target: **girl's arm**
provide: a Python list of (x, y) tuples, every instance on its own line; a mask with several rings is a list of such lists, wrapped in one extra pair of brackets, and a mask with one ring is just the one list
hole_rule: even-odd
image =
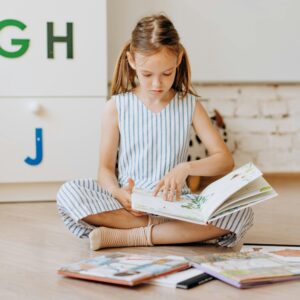
[(212, 176), (223, 175), (227, 173), (233, 169), (234, 165), (234, 161), (230, 152), (219, 134), (213, 126), (209, 117), (200, 102), (201, 101), (197, 101), (196, 104), (192, 122), (195, 131), (201, 140), (208, 151), (209, 155), (208, 157), (200, 160), (187, 162), (186, 165), (188, 175), (197, 176)]
[(102, 120), (101, 132), (100, 155), (98, 177), (98, 184), (112, 194), (112, 196), (120, 202), (127, 211), (136, 216), (141, 216), (145, 214), (143, 213), (137, 212), (131, 209), (131, 193), (134, 186), (134, 181), (129, 178), (128, 181), (128, 185), (120, 188), (116, 175), (116, 161), (119, 142), (119, 137), (118, 114), (114, 98), (106, 103)]
[(196, 132), (209, 152), (209, 157), (200, 160), (180, 163), (167, 173), (157, 184), (154, 191), (154, 195), (157, 195), (159, 191), (162, 191), (162, 196), (164, 200), (173, 201), (174, 198), (179, 199), (180, 197), (182, 187), (186, 179), (189, 175), (196, 176), (213, 176), (222, 175), (232, 170), (234, 163), (233, 159), (223, 140), (213, 126), (210, 119), (201, 104), (197, 100), (192, 122)]
[(118, 181), (116, 175), (116, 160), (119, 141), (118, 115), (114, 99), (110, 99), (112, 100), (107, 101), (105, 105), (104, 112), (102, 116), (101, 132), (100, 151), (100, 156), (98, 172), (98, 184), (109, 192), (114, 195), (119, 188)]

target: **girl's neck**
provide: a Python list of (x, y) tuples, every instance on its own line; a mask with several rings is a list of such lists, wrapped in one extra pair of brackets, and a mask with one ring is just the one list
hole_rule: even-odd
[(177, 93), (172, 89), (170, 89), (166, 94), (161, 97), (157, 97), (157, 98), (152, 97), (145, 91), (144, 91), (140, 89), (142, 88), (138, 87), (134, 89), (133, 92), (142, 102), (150, 106), (151, 105), (156, 105), (169, 103), (175, 95)]
[(137, 88), (133, 90), (134, 95), (135, 94), (139, 101), (141, 101), (147, 109), (154, 113), (158, 113), (160, 112), (167, 107), (169, 103), (174, 97), (176, 93), (173, 89), (169, 90), (164, 97), (156, 99), (148, 97), (147, 98), (147, 93), (142, 93), (142, 91), (138, 88)]

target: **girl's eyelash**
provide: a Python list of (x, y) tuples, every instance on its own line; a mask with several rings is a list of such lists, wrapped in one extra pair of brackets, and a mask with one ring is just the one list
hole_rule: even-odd
[[(143, 74), (144, 77), (149, 77), (152, 75), (150, 74)], [(162, 75), (166, 76), (171, 76), (172, 74), (173, 73), (169, 73), (165, 74)]]

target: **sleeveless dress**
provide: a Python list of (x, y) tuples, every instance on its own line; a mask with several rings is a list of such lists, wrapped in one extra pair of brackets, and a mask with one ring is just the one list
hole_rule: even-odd
[[(177, 93), (166, 107), (157, 113), (150, 111), (132, 91), (114, 96), (118, 114), (118, 122), (120, 134), (117, 169), (118, 182), (120, 186), (126, 185), (128, 177), (134, 178), (136, 188), (153, 190), (161, 178), (170, 170), (178, 164), (187, 160), (190, 133), (196, 101), (196, 97), (189, 94), (182, 100)], [(67, 228), (75, 235), (80, 238), (88, 237), (89, 234), (95, 227), (86, 223), (80, 219), (90, 215), (119, 209), (123, 206), (106, 190), (100, 187), (95, 179), (77, 179), (65, 183), (59, 190), (57, 196), (57, 208)], [(210, 223), (216, 226), (230, 231), (231, 233), (217, 239), (217, 243), (223, 246), (233, 247), (253, 224), (253, 213), (250, 207), (231, 214)], [(192, 194), (186, 184), (182, 187), (182, 196), (192, 199), (198, 196), (196, 194)]]

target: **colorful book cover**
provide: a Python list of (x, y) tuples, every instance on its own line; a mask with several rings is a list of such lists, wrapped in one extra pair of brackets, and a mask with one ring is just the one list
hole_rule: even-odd
[(272, 283), (293, 280), (300, 279), (300, 264), (297, 262), (286, 262), (275, 257), (267, 253), (253, 252), (241, 252), (237, 253), (211, 254), (207, 255), (190, 257), (188, 258), (192, 263), (192, 265), (213, 276), (223, 281), (239, 288), (247, 288)]
[(123, 285), (133, 286), (157, 277), (188, 268), (190, 264), (188, 261), (168, 256), (162, 257), (154, 256), (123, 253), (117, 252), (119, 253), (106, 254), (87, 259), (74, 263), (63, 266), (58, 270), (58, 274), (65, 276), (94, 281), (98, 281)]

